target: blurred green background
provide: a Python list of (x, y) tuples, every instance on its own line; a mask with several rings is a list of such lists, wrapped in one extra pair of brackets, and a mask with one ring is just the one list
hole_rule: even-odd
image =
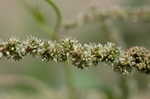
[[(23, 59), (23, 60), (15, 62), (12, 60), (1, 59), (0, 70), (0, 99), (54, 99), (149, 99), (150, 97), (149, 93), (150, 89), (149, 80), (150, 76), (142, 74), (133, 74), (127, 77), (123, 77), (114, 72), (110, 67), (105, 64), (101, 64), (94, 68), (89, 68), (82, 70), (76, 68), (70, 65), (62, 64), (63, 63), (58, 64), (51, 62), (47, 63), (43, 62), (40, 59), (29, 56)], [(15, 37), (21, 39), (25, 39), (30, 35), (44, 39), (53, 39), (52, 34), (56, 23), (58, 19), (52, 6), (47, 3), (46, 0), (0, 0), (0, 39), (7, 39), (11, 37)], [(131, 46), (143, 46), (149, 49), (150, 45), (150, 27), (150, 21), (139, 21), (135, 22), (116, 20), (112, 20), (108, 25), (101, 21), (96, 21), (90, 22), (75, 28), (68, 30), (64, 30), (62, 26), (58, 32), (59, 38), (72, 37), (77, 39), (82, 42), (101, 42), (103, 43), (109, 41), (117, 43), (120, 46), (127, 48)], [(117, 8), (121, 9), (126, 8), (138, 8), (146, 6), (148, 8), (150, 1), (148, 0), (53, 0), (59, 8), (62, 15), (62, 23), (74, 20), (81, 14), (85, 12), (88, 12), (91, 6), (96, 6), (99, 10), (104, 9), (108, 9)], [(118, 37), (114, 37), (115, 34)]]

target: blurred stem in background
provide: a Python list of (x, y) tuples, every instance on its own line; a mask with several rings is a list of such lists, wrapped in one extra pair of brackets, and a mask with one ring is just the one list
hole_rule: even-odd
[[(26, 7), (32, 15), (37, 22), (39, 23), (39, 27), (43, 29), (44, 32), (45, 30), (45, 32), (50, 34), (51, 39), (55, 40), (59, 40), (59, 30), (61, 26), (62, 22), (62, 15), (60, 10), (58, 6), (51, 0), (45, 0), (53, 9), (55, 11), (57, 19), (56, 20), (56, 24), (54, 28), (55, 29), (50, 29), (50, 28), (47, 24), (47, 22), (43, 14), (37, 9), (35, 9), (31, 7), (25, 3), (23, 3), (27, 6)], [(72, 73), (69, 67), (71, 66), (67, 66), (70, 64), (66, 64), (62, 67), (64, 67), (65, 80), (66, 82), (68, 95), (68, 99), (74, 99), (79, 99), (79, 97), (77, 98), (76, 91), (76, 90), (73, 85), (72, 80), (73, 82), (73, 78)]]
[(44, 0), (50, 5), (51, 5), (54, 10), (56, 14), (57, 20), (56, 21), (56, 25), (54, 29), (55, 31), (59, 30), (60, 27), (62, 22), (62, 15), (60, 10), (56, 4), (51, 0)]
[[(102, 31), (103, 29), (103, 33), (105, 33), (106, 39), (107, 37), (109, 41), (116, 43), (116, 44), (121, 46), (125, 48), (126, 46), (125, 42), (124, 42), (122, 34), (115, 24), (114, 23), (115, 20), (117, 23), (117, 20), (103, 19), (100, 21), (101, 27)], [(121, 76), (120, 75), (118, 79), (119, 83), (118, 81), (119, 85), (118, 83), (121, 92), (121, 96), (118, 97), (118, 99), (129, 99), (130, 93), (129, 95), (129, 90), (128, 81), (126, 77)], [(116, 95), (114, 93), (113, 99), (116, 99)]]
[(56, 15), (56, 23), (54, 27), (54, 29), (50, 28), (50, 26), (48, 26), (47, 20), (46, 20), (44, 15), (40, 12), (40, 9), (32, 7), (23, 0), (21, 2), (23, 3), (25, 7), (30, 13), (30, 15), (31, 13), (33, 17), (36, 21), (41, 29), (45, 31), (46, 33), (50, 34), (51, 39), (55, 39), (55, 40), (59, 37), (58, 33), (61, 26), (62, 21), (62, 17), (60, 9), (59, 9), (55, 3), (51, 0), (45, 0), (53, 9)]
[(80, 99), (80, 96), (77, 91), (75, 87), (74, 86), (73, 81), (74, 83), (74, 77), (73, 77), (71, 69), (70, 70), (69, 66), (70, 68), (69, 63), (66, 63), (64, 66), (64, 71), (66, 79), (66, 81), (65, 79), (68, 90), (68, 99)]
[(44, 0), (50, 5), (51, 5), (54, 10), (56, 14), (57, 20), (56, 19), (56, 24), (54, 28), (53, 38), (56, 39), (60, 36), (59, 35), (58, 33), (61, 26), (62, 20), (62, 15), (60, 10), (55, 3), (51, 0)]

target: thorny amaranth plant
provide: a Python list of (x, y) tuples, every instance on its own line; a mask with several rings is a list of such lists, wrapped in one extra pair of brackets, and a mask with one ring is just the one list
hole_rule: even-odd
[(87, 67), (91, 67), (97, 65), (102, 62), (106, 63), (110, 65), (111, 65), (114, 70), (123, 74), (130, 73), (128, 72), (135, 71), (140, 72), (148, 74), (150, 73), (150, 50), (147, 49), (143, 47), (132, 47), (128, 49), (124, 50), (112, 43), (100, 44), (99, 42), (98, 44), (94, 43), (88, 43), (82, 44), (76, 40), (67, 38), (62, 40), (57, 41), (43, 40), (33, 37), (23, 41), (12, 38), (9, 39), (0, 43), (0, 58), (13, 59), (16, 61), (23, 59), (24, 56), (29, 55), (36, 57), (40, 57), (43, 61), (50, 62), (48, 61), (61, 62), (66, 62), (70, 63), (75, 66), (82, 69)]

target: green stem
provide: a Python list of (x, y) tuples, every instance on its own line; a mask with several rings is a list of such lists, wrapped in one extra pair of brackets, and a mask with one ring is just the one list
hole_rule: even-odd
[[(54, 32), (58, 32), (59, 29), (61, 25), (62, 21), (62, 17), (61, 12), (57, 5), (51, 0), (45, 0), (54, 10), (57, 16), (57, 17), (56, 21), (57, 19), (56, 24), (54, 30)], [(54, 36), (58, 36), (56, 34), (58, 33), (54, 33), (56, 35)]]
[(57, 16), (56, 21), (56, 25), (55, 25), (53, 30), (50, 30), (48, 25), (47, 27), (46, 19), (45, 18), (39, 10), (31, 7), (24, 1), (20, 1), (23, 2), (24, 5), (32, 15), (33, 17), (34, 15), (34, 17), (39, 24), (42, 29), (51, 35), (53, 39), (57, 39), (58, 35), (59, 37), (58, 33), (61, 26), (62, 21), (62, 17), (61, 12), (57, 5), (51, 0), (45, 0), (53, 9), (56, 14), (56, 18)]

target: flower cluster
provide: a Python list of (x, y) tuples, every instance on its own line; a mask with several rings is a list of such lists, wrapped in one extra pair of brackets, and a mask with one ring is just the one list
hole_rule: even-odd
[(147, 49), (143, 47), (134, 47), (127, 49), (124, 53), (124, 54), (120, 56), (119, 61), (119, 62), (116, 67), (116, 69), (117, 69), (122, 72), (131, 72), (133, 70), (145, 73), (147, 74), (150, 73), (150, 51)]
[(69, 39), (65, 39), (57, 41), (43, 40), (36, 38), (33, 37), (28, 39), (24, 41), (22, 41), (12, 38), (0, 43), (0, 58), (4, 58), (18, 60), (22, 59), (25, 55), (30, 55), (34, 57), (40, 57), (43, 61), (50, 62), (48, 61), (60, 62), (64, 62), (70, 63), (75, 66), (82, 69), (86, 67), (94, 66), (97, 65), (102, 62), (112, 65), (113, 69), (124, 74), (132, 71), (135, 70), (139, 72), (146, 73), (150, 73), (150, 52), (148, 49), (141, 47), (133, 47), (126, 50), (123, 50), (112, 43), (102, 44), (98, 44), (92, 43), (82, 44), (77, 41), (78, 40)]

